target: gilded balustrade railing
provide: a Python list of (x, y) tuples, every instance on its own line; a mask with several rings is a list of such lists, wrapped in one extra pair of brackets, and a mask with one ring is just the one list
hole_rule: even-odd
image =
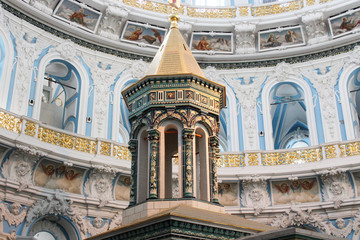
[[(248, 5), (229, 7), (216, 7), (218, 8), (210, 7), (182, 6), (178, 10), (179, 15), (186, 15), (190, 17), (201, 18), (232, 18), (252, 16), (254, 17), (261, 16), (272, 15), (295, 11), (299, 10), (307, 6), (311, 6), (319, 4), (325, 4), (334, 0), (292, 0), (294, 1), (279, 2), (275, 2), (270, 4), (256, 5)], [(146, 10), (160, 13), (167, 14), (172, 11), (170, 5), (165, 2), (158, 1), (140, 0), (122, 0), (123, 3), (128, 6)]]
[[(95, 154), (112, 157), (124, 160), (132, 160), (127, 145), (120, 144), (110, 140), (87, 137), (71, 133), (47, 126), (35, 120), (8, 112), (4, 110), (0, 110), (0, 128), (17, 134), (23, 134), (43, 142), (68, 149), (91, 154)], [(343, 158), (360, 155), (360, 141), (342, 142), (335, 144), (330, 144), (300, 149), (290, 150), (282, 150), (245, 153), (221, 153), (217, 164), (220, 167), (234, 167), (257, 166), (269, 166), (305, 163), (321, 161), (325, 159)]]
[(18, 116), (3, 110), (0, 110), (0, 128), (5, 129), (19, 134), (23, 134), (37, 139), (43, 142), (69, 149), (90, 154), (98, 154), (113, 157), (124, 160), (132, 160), (127, 146), (108, 140), (100, 140), (96, 138), (81, 136), (44, 125), (32, 119), (25, 117)]

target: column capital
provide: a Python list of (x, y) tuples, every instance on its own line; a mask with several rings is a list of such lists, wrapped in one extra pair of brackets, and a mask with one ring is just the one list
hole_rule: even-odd
[(189, 139), (189, 140), (193, 139), (194, 135), (194, 133), (195, 129), (191, 128), (184, 128), (182, 131), (182, 136), (184, 140)]
[(147, 130), (149, 140), (151, 141), (154, 140), (159, 140), (160, 136), (160, 132), (156, 129), (149, 129), (151, 130)]

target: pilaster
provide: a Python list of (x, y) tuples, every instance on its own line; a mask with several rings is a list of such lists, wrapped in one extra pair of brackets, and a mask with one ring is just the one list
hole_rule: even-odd
[(210, 177), (211, 197), (211, 201), (215, 203), (219, 203), (218, 200), (218, 196), (217, 177), (217, 164), (219, 157), (219, 150), (220, 152), (219, 145), (219, 138), (216, 136), (212, 136), (209, 138), (210, 152)]
[(184, 176), (183, 181), (183, 197), (186, 198), (193, 198), (194, 196), (193, 181), (193, 147), (194, 129), (186, 128), (184, 128), (182, 133), (183, 141), (183, 172)]
[(159, 131), (155, 129), (150, 129), (152, 130), (148, 130), (148, 137), (150, 144), (150, 163), (149, 170), (150, 168), (150, 173), (149, 178), (150, 176), (149, 183), (149, 197), (150, 199), (154, 199), (158, 198), (159, 194), (159, 190), (158, 186), (159, 178), (159, 140), (160, 136)]
[(131, 161), (131, 182), (130, 199), (129, 206), (136, 204), (137, 180), (137, 157), (138, 141), (134, 139), (133, 139), (129, 141), (129, 149), (131, 153), (132, 158)]

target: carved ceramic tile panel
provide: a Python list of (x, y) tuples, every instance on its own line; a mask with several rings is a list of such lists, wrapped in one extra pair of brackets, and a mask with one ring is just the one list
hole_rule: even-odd
[(302, 179), (290, 181), (291, 180), (275, 181), (271, 181), (271, 187), (272, 199), (273, 205), (288, 204), (302, 203), (311, 202), (316, 202), (321, 201), (318, 180), (315, 178), (309, 178), (305, 179)]
[(356, 196), (358, 196), (356, 197), (360, 196), (360, 171), (358, 172), (353, 172), (351, 173), (352, 175), (355, 187)]
[(129, 201), (130, 199), (131, 178), (130, 176), (122, 175), (120, 175), (117, 182), (115, 186), (115, 198), (116, 200), (125, 201)]
[(84, 171), (86, 170), (78, 168), (66, 166), (62, 164), (46, 160), (44, 160), (36, 167), (34, 177), (34, 185), (42, 187), (52, 189), (61, 189), (67, 192), (81, 194), (81, 190), (82, 186)]
[(221, 204), (225, 206), (238, 206), (239, 204), (239, 188), (238, 183), (219, 183), (218, 186), (218, 199), (220, 203)]

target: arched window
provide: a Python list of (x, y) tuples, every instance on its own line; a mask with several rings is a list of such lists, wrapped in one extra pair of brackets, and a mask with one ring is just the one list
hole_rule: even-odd
[(228, 135), (227, 124), (228, 114), (228, 110), (229, 109), (225, 108), (220, 112), (220, 129), (219, 133), (220, 145), (220, 151), (223, 152), (227, 152), (228, 150)]
[(179, 178), (178, 176), (179, 170), (178, 162), (174, 161), (174, 157), (178, 156), (178, 129), (170, 125), (165, 128), (165, 157), (164, 161), (165, 167), (164, 176), (165, 180), (165, 198), (174, 198), (175, 196), (173, 195), (178, 195), (178, 190), (175, 189), (177, 185), (176, 182)]
[(7, 109), (7, 98), (10, 90), (10, 82), (12, 81), (11, 72), (12, 64), (13, 64), (12, 60), (14, 57), (14, 48), (12, 44), (12, 42), (10, 38), (10, 34), (7, 32), (7, 28), (1, 28), (0, 26), (0, 107), (5, 109), (6, 107)]
[(274, 149), (295, 148), (293, 147), (307, 146), (310, 144), (309, 139), (309, 131), (306, 112), (307, 110), (305, 103), (303, 90), (295, 83), (286, 82), (277, 84), (271, 89), (269, 97), (272, 128), (272, 134), (274, 145)]
[(79, 107), (80, 99), (80, 91), (81, 83), (79, 73), (73, 65), (63, 60), (53, 60), (46, 66), (45, 71), (41, 100), (40, 121), (55, 127), (72, 132), (77, 132), (78, 124)]
[(208, 150), (208, 137), (204, 129), (200, 128), (196, 128), (195, 133), (195, 151), (196, 155), (195, 170), (196, 175), (195, 178), (196, 180), (194, 184), (196, 184), (196, 195), (195, 193), (196, 198), (206, 201), (209, 201), (210, 197), (210, 192), (209, 194), (210, 189), (208, 188), (209, 184), (209, 163), (208, 165), (209, 160), (208, 155), (209, 155)]
[(360, 68), (358, 68), (350, 74), (349, 80), (348, 83), (348, 93), (350, 106), (351, 120), (354, 132), (354, 137), (359, 139), (360, 135), (360, 130), (359, 126), (360, 120)]

